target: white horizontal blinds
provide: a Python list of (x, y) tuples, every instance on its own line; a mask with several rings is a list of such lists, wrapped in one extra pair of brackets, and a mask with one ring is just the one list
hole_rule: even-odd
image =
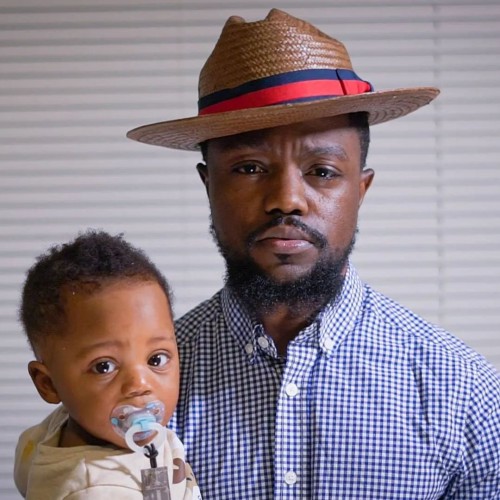
[(222, 267), (207, 232), (208, 219), (205, 193), (194, 169), (200, 155), (167, 151), (134, 143), (125, 138), (126, 131), (139, 124), (195, 113), (196, 74), (208, 52), (210, 35), (194, 27), (207, 23), (187, 14), (180, 4), (152, 3), (142, 12), (133, 2), (70, 2), (0, 2), (0, 329), (0, 376), (3, 423), (0, 433), (0, 499), (17, 498), (11, 478), (14, 446), (20, 430), (40, 420), (52, 408), (39, 399), (27, 374), (26, 365), (31, 356), (15, 318), (24, 271), (33, 263), (34, 257), (54, 243), (67, 240), (85, 227), (100, 227), (115, 233), (124, 232), (129, 239), (147, 250), (169, 278), (177, 294), (176, 310), (182, 312), (211, 294), (219, 286)]
[[(261, 19), (269, 9), (268, 1), (201, 2), (153, 0), (143, 3), (130, 0), (79, 1), (71, 0), (0, 0), (0, 378), (3, 425), (0, 431), (0, 498), (17, 498), (11, 479), (13, 449), (19, 430), (39, 420), (51, 407), (41, 402), (27, 377), (26, 364), (30, 356), (15, 316), (25, 269), (51, 244), (67, 240), (86, 227), (98, 227), (114, 232), (124, 232), (129, 239), (144, 248), (170, 279), (176, 293), (176, 312), (181, 314), (220, 287), (223, 267), (208, 233), (208, 211), (205, 193), (194, 169), (200, 155), (142, 145), (125, 140), (125, 132), (136, 125), (196, 114), (196, 78), (228, 15), (237, 14), (249, 19)], [(380, 89), (419, 84), (440, 86), (444, 91), (437, 103), (403, 119), (374, 127), (369, 163), (378, 173), (362, 209), (359, 239), (354, 259), (363, 277), (373, 285), (427, 317), (450, 328), (500, 366), (500, 342), (494, 326), (500, 318), (499, 297), (499, 246), (500, 202), (494, 191), (498, 180), (500, 14), (496, 2), (422, 1), (415, 5), (411, 0), (323, 2), (278, 2), (274, 5), (306, 19), (347, 43), (357, 73)]]
[[(423, 82), (433, 82), (443, 90), (435, 104), (397, 123), (373, 128), (374, 142), (370, 164), (377, 169), (376, 183), (363, 209), (362, 235), (357, 256), (365, 278), (420, 313), (452, 331), (489, 358), (495, 365), (500, 366), (500, 342), (498, 334), (500, 287), (500, 200), (495, 190), (499, 178), (500, 134), (500, 6), (492, 3), (464, 4), (438, 2), (432, 7), (434, 22), (422, 30), (433, 28), (425, 40), (416, 39), (411, 30), (408, 38), (386, 47), (396, 56), (407, 51), (410, 56), (404, 59), (408, 74), (416, 82), (419, 75), (434, 75), (431, 80), (424, 78)], [(398, 78), (399, 74), (389, 71), (388, 75)], [(408, 44), (413, 44), (415, 51), (408, 50)], [(392, 38), (392, 30), (388, 30), (388, 39)]]
[(442, 272), (441, 315), (446, 325), (500, 365), (500, 338), (499, 333), (500, 303), (500, 199), (497, 188), (500, 180), (500, 3), (495, 5), (458, 7), (453, 5), (440, 7), (438, 14), (443, 21), (438, 24), (440, 62), (437, 74), (439, 82), (446, 90), (439, 108), (440, 119), (438, 148), (441, 180), (441, 266)]

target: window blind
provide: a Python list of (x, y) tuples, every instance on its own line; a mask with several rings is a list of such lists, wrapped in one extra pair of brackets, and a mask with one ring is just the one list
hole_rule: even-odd
[[(0, 397), (4, 419), (0, 431), (0, 498), (18, 499), (12, 480), (13, 451), (20, 430), (41, 420), (52, 408), (40, 400), (25, 369), (31, 355), (17, 319), (20, 291), (26, 270), (47, 247), (73, 238), (81, 230), (91, 227), (124, 234), (131, 242), (145, 249), (170, 280), (175, 292), (175, 313), (180, 315), (217, 290), (222, 283), (223, 265), (208, 232), (208, 202), (195, 168), (200, 155), (138, 144), (124, 138), (126, 131), (138, 125), (196, 114), (197, 75), (229, 15), (238, 14), (249, 20), (263, 19), (270, 8), (268, 2), (221, 1), (113, 0), (0, 0)], [(434, 84), (443, 90), (436, 102), (405, 118), (373, 127), (368, 165), (376, 170), (375, 180), (361, 210), (358, 241), (352, 258), (362, 277), (374, 287), (456, 334), (500, 367), (500, 341), (497, 326), (500, 320), (500, 199), (496, 191), (500, 176), (500, 6), (497, 1), (397, 0), (308, 1), (277, 1), (272, 5), (311, 22), (346, 44), (358, 74), (379, 89)]]

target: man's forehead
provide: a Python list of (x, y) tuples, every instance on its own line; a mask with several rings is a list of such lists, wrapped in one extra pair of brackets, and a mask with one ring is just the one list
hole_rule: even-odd
[(349, 122), (348, 115), (341, 115), (334, 117), (322, 118), (314, 120), (294, 123), (277, 127), (255, 130), (242, 133), (209, 140), (208, 143), (213, 144), (218, 150), (235, 149), (239, 149), (253, 147), (265, 148), (268, 144), (269, 137), (272, 136), (289, 133), (293, 131), (299, 134), (311, 134), (324, 132), (350, 126)]
[(250, 147), (261, 147), (266, 143), (266, 139), (269, 134), (269, 129), (261, 129), (259, 130), (251, 131), (210, 140), (208, 142), (220, 150), (233, 149), (240, 149)]

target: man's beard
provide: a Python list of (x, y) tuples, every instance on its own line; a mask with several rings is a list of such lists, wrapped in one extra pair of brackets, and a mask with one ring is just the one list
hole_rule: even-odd
[(271, 312), (281, 305), (299, 313), (307, 310), (312, 316), (323, 306), (337, 297), (342, 288), (344, 280), (344, 270), (349, 256), (353, 249), (355, 241), (355, 233), (346, 248), (338, 248), (328, 251), (328, 242), (322, 234), (310, 228), (294, 217), (278, 217), (256, 231), (247, 238), (246, 246), (248, 250), (259, 233), (271, 227), (282, 225), (289, 225), (297, 227), (306, 234), (310, 240), (318, 249), (320, 257), (311, 270), (304, 275), (286, 282), (278, 282), (265, 273), (250, 256), (248, 252), (243, 255), (238, 255), (221, 241), (212, 222), (210, 226), (210, 231), (217, 246), (226, 263), (225, 283), (240, 299), (249, 312), (257, 316)]

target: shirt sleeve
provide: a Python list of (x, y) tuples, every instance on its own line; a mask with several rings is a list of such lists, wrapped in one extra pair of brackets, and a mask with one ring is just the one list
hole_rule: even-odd
[(186, 490), (184, 500), (202, 500), (201, 492), (198, 486), (192, 470), (190, 465), (186, 462)]
[(201, 494), (191, 467), (186, 461), (185, 456), (185, 452), (183, 444), (175, 434), (168, 430), (167, 435), (168, 443), (171, 449), (173, 464), (173, 471), (171, 489), (172, 497), (176, 499), (178, 498), (184, 500), (201, 500)]
[(143, 500), (143, 496), (141, 491), (119, 486), (100, 485), (73, 492), (64, 497), (64, 500), (109, 500), (113, 498), (123, 500)]
[(493, 368), (484, 370), (478, 370), (476, 377), (469, 404), (467, 419), (464, 425), (461, 464), (461, 470), (456, 480), (452, 484), (449, 495), (444, 498), (451, 500), (500, 500), (500, 376)]

